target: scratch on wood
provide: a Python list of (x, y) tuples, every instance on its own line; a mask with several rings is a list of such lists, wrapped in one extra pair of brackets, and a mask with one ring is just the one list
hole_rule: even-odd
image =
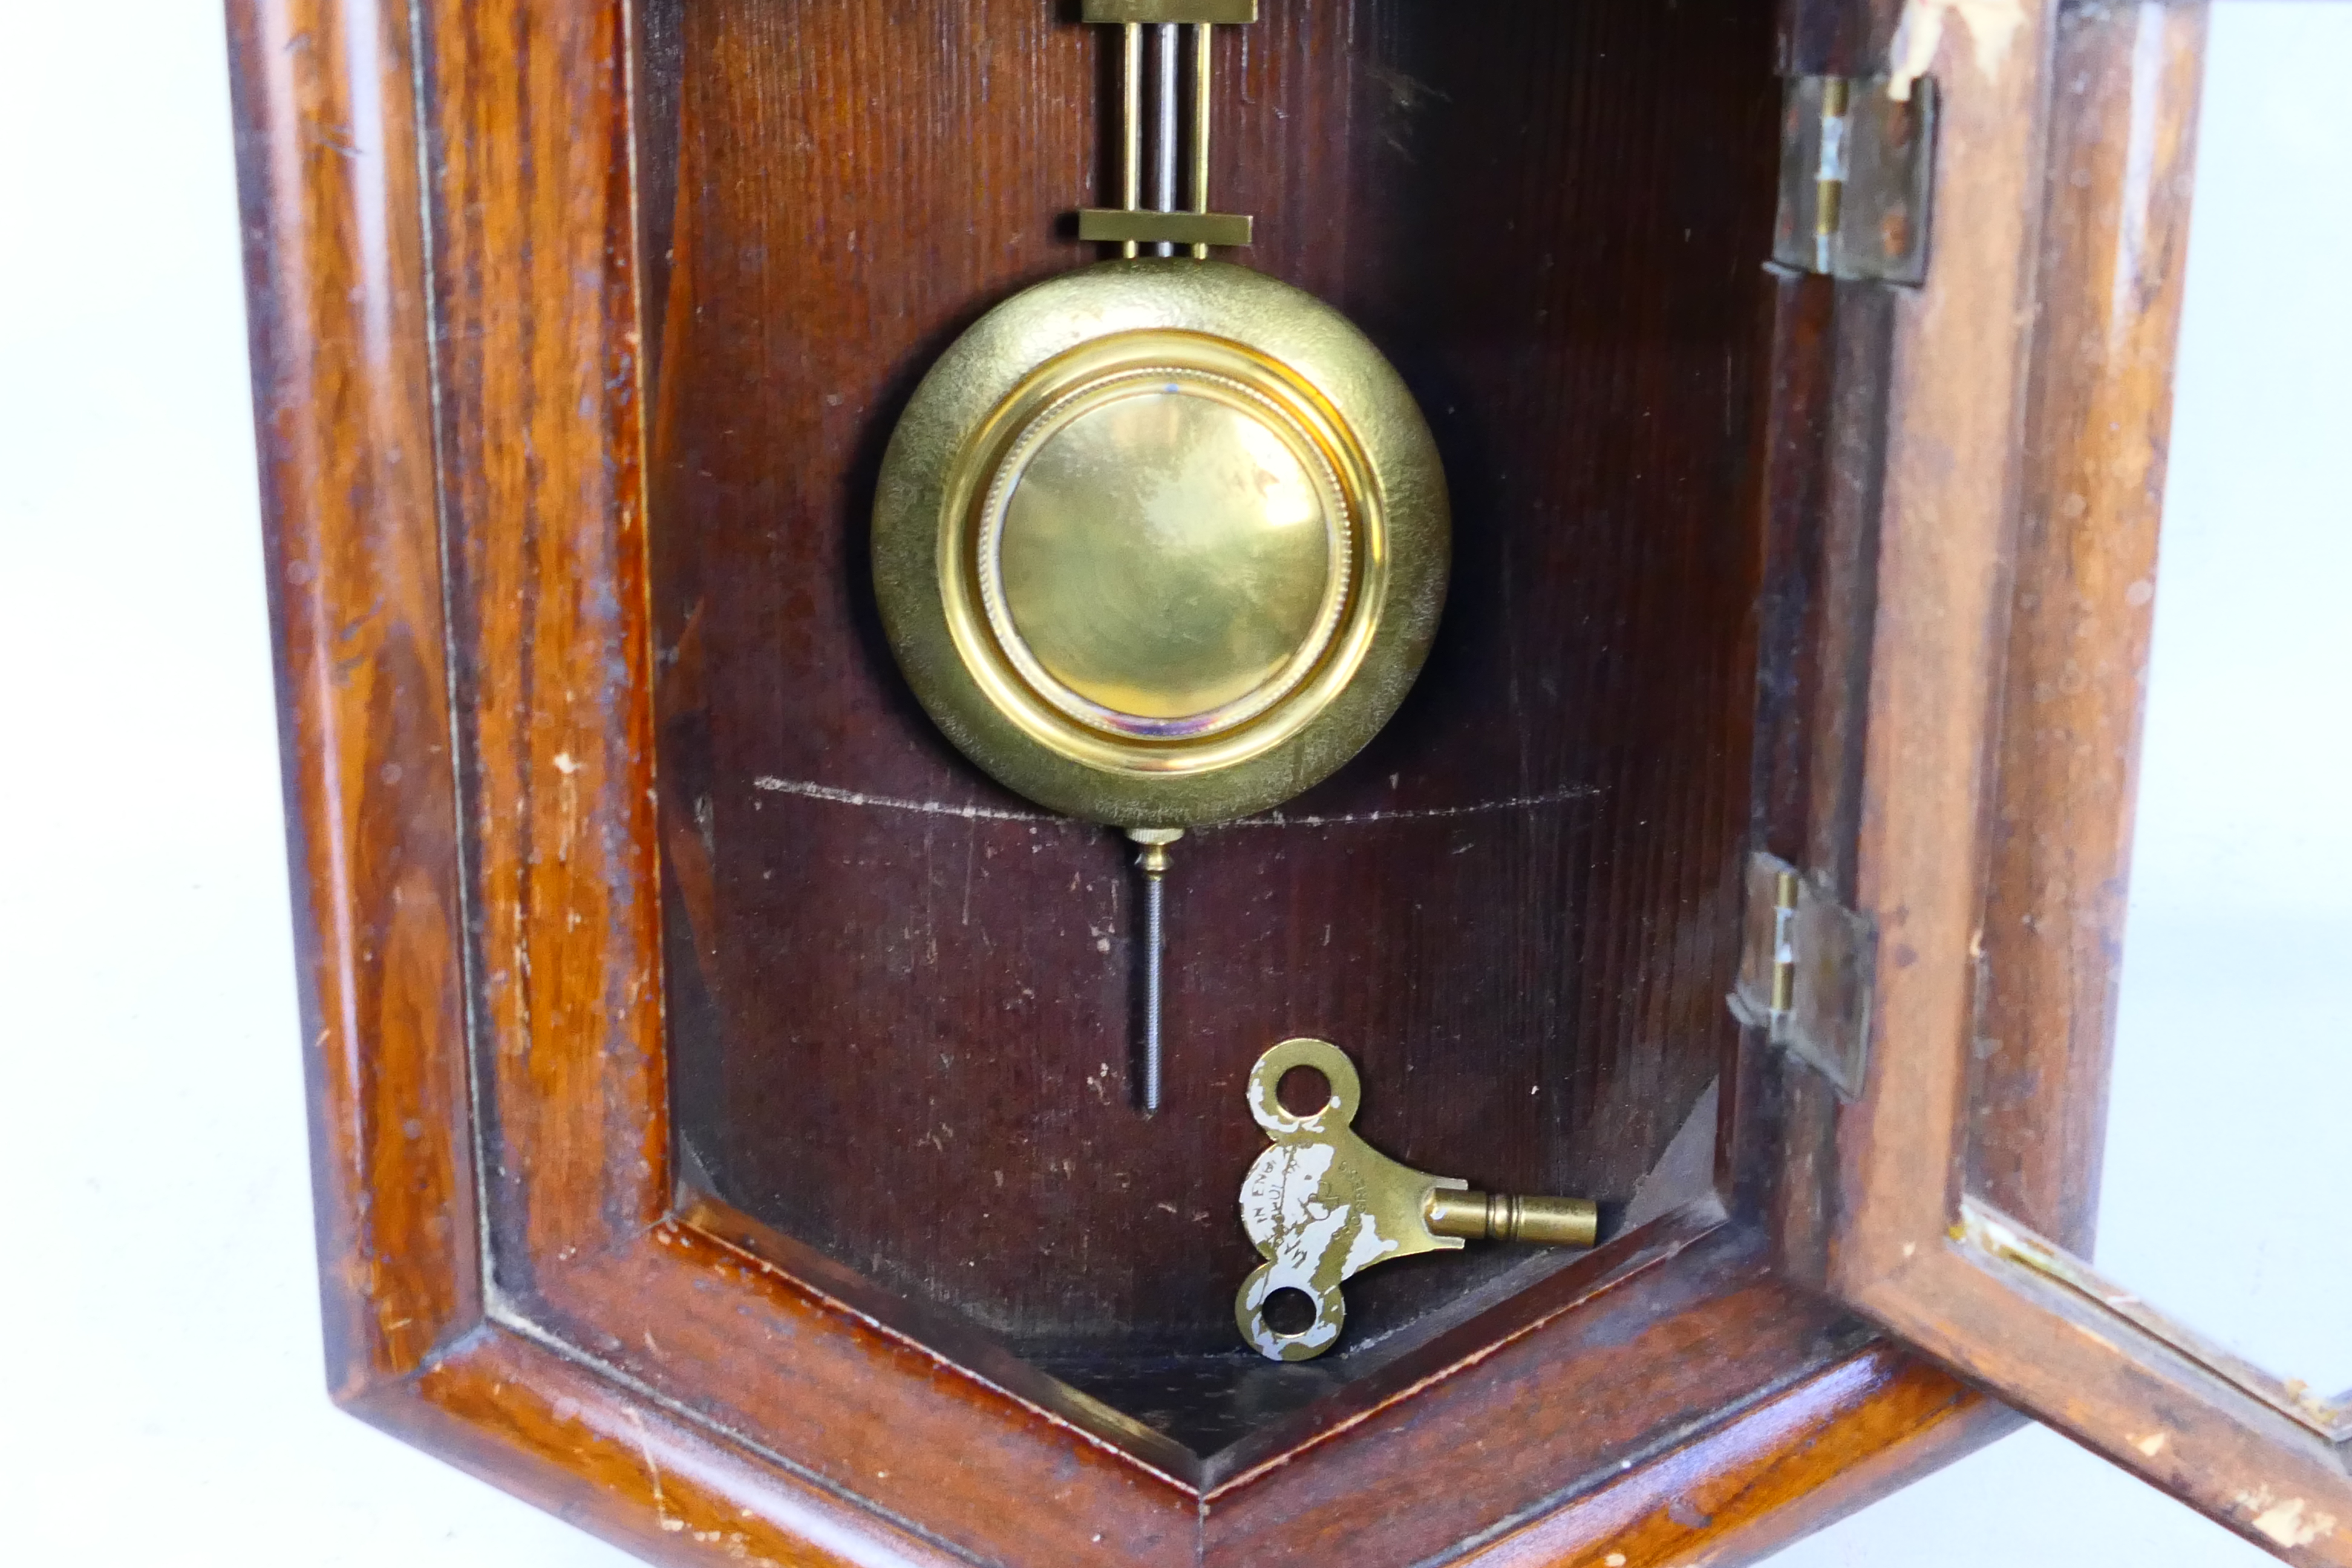
[(1063, 819), (1041, 814), (1015, 812), (986, 807), (923, 801), (873, 795), (800, 781), (793, 781), (762, 775), (752, 780), (756, 789), (846, 805), (862, 806), (966, 819), (1028, 823), (1055, 823)]
[[(1448, 819), (1514, 810), (1541, 808), (1595, 796), (1602, 792), (1596, 786), (1580, 786), (1537, 795), (1505, 798), (1459, 806), (1391, 810), (1335, 815), (1288, 815), (1275, 811), (1218, 826), (1232, 828), (1351, 826), (1400, 821)], [(973, 820), (1038, 824), (1063, 824), (1070, 820), (1054, 816), (890, 796), (762, 775), (751, 781), (759, 790), (842, 805)]]
[(1602, 792), (1596, 786), (1580, 786), (1538, 795), (1504, 798), (1460, 806), (1394, 810), (1325, 816), (1308, 815), (1288, 816), (1277, 811), (1224, 825), (1233, 827), (1349, 826), (1406, 820), (1441, 820), (1522, 809), (1539, 808), (1596, 796)]
[(642, 1415), (633, 1407), (626, 1407), (625, 1413), (635, 1429), (640, 1448), (650, 1478), (652, 1499), (659, 1526), (663, 1531), (674, 1533), (685, 1528), (685, 1521), (669, 1513), (663, 1488), (661, 1474)]

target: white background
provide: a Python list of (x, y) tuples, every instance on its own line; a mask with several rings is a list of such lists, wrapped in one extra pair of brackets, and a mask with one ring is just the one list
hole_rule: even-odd
[[(116, 0), (105, 7), (0, 2), (0, 1559), (30, 1564), (381, 1564), (404, 1568), (616, 1564), (622, 1555), (331, 1410), (322, 1394), (306, 1153), (220, 13), (209, 0)], [(2352, 5), (2245, 5), (2218, 14), (2169, 527), (2207, 592), (2160, 622), (2145, 814), (2168, 835), (2134, 905), (2168, 955), (2131, 968), (2103, 1258), (2149, 1294), (2246, 1342), (2352, 1383), (2341, 1173), (2321, 1157), (2343, 1145), (2345, 1014), (2281, 999), (2283, 943), (2309, 980), (2352, 973), (2341, 890), (2352, 883), (2346, 812), (2347, 475), (2352, 340), (2336, 277), (2352, 248), (2352, 153), (2340, 77), (2352, 54)], [(2020, 1434), (1781, 1554), (1779, 1568), (1859, 1565), (2201, 1568), (2267, 1558), (2040, 1428)], [(2264, 983), (2183, 1022), (2217, 951)], [(2273, 810), (2216, 837), (2254, 782)], [(2265, 858), (2246, 836), (2284, 824), (2293, 858)], [(2269, 658), (2292, 697), (2248, 685), (2247, 658)], [(2223, 884), (2227, 931), (2199, 910)], [(2238, 1118), (2233, 1142), (2216, 1144), (2216, 1109)]]

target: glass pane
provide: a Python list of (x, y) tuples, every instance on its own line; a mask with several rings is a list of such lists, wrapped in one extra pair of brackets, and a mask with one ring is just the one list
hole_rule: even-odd
[(2342, 89), (2342, 62), (2352, 58), (2352, 4), (2220, 5), (2212, 16), (2154, 633), (2098, 1248), (2099, 1271), (2256, 1363), (2326, 1394), (2352, 1387), (2352, 96)]

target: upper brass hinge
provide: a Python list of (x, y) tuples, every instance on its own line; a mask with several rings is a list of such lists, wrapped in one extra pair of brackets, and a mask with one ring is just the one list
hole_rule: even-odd
[(1875, 923), (1870, 916), (1847, 909), (1788, 864), (1769, 854), (1756, 853), (1748, 863), (1740, 975), (1729, 1003), (1735, 1016), (1822, 1073), (1843, 1097), (1859, 1094), (1866, 1067), (1876, 947)]
[(1925, 77), (1908, 83), (1906, 99), (1890, 97), (1888, 79), (1812, 76), (1790, 79), (1785, 96), (1773, 260), (1784, 267), (1839, 278), (1916, 285), (1925, 278), (1933, 177), (1935, 83)]

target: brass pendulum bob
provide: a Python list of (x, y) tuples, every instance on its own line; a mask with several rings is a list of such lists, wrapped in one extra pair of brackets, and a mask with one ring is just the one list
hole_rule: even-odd
[[(1081, 211), (1079, 237), (1116, 248), (1117, 258), (1032, 287), (992, 309), (949, 349), (918, 388), (889, 443), (877, 489), (872, 544), (877, 593), (892, 647), (920, 702), (963, 753), (1009, 787), (1054, 811), (1125, 830), (1139, 847), (1144, 983), (1137, 1102), (1149, 1113), (1162, 1103), (1162, 922), (1169, 845), (1188, 829), (1276, 806), (1346, 763), (1391, 715), (1423, 663), (1444, 597), (1449, 528), (1444, 478), (1425, 422), (1394, 370), (1347, 319), (1308, 294), (1210, 254), (1252, 241), (1252, 219), (1208, 210), (1213, 27), (1255, 20), (1257, 0), (1084, 0), (1083, 19), (1122, 29), (1120, 206)], [(1156, 49), (1155, 209), (1143, 208), (1146, 26)], [(1180, 134), (1192, 168), (1189, 210), (1177, 205)], [(1189, 122), (1181, 126), (1180, 78), (1188, 51), (1192, 77)]]

